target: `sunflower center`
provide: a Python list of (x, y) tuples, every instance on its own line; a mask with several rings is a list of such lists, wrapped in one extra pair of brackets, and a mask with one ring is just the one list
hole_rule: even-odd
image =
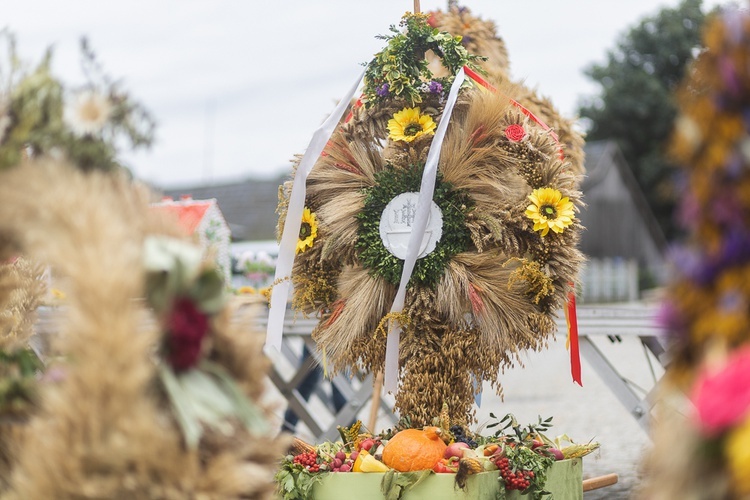
[(550, 205), (544, 205), (543, 207), (542, 205), (540, 212), (545, 216), (548, 218), (552, 219), (556, 217), (556, 208)]
[(422, 131), (422, 128), (420, 124), (412, 122), (405, 127), (404, 128), (404, 135), (409, 136), (414, 136), (418, 134), (418, 133)]
[(307, 238), (311, 235), (311, 226), (310, 224), (306, 222), (302, 222), (300, 229), (299, 235), (299, 239), (303, 240)]

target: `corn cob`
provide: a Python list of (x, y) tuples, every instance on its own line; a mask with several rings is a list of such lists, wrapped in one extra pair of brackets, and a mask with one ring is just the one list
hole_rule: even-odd
[(483, 460), (478, 458), (461, 458), (459, 461), (459, 465), (455, 480), (456, 485), (461, 488), (465, 488), (468, 476), (480, 473), (485, 472)]
[(600, 447), (600, 444), (597, 442), (592, 442), (585, 444), (573, 444), (562, 449), (561, 450), (563, 454), (564, 458), (568, 459), (573, 458), (579, 458), (587, 455), (591, 453)]
[(295, 455), (317, 451), (315, 447), (307, 443), (296, 437), (294, 437), (291, 445), (289, 451)]

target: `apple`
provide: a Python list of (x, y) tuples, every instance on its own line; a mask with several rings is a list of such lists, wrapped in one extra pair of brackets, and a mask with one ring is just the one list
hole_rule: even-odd
[(364, 440), (363, 440), (360, 445), (360, 449), (364, 449), (368, 451), (368, 453), (375, 443), (376, 442), (372, 439), (368, 438)]
[(470, 448), (468, 444), (463, 442), (454, 442), (447, 447), (444, 452), (444, 458), (448, 459), (452, 457), (462, 458), (464, 454), (464, 450)]
[(437, 473), (457, 473), (457, 468), (450, 467), (451, 462), (447, 459), (441, 459), (433, 466), (432, 470)]

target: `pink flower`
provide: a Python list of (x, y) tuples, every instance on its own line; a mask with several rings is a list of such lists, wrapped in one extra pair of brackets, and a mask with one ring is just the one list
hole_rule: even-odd
[(737, 350), (730, 355), (723, 366), (718, 370), (705, 370), (700, 375), (693, 388), (691, 399), (696, 408), (698, 424), (702, 431), (709, 436), (715, 436), (744, 420), (750, 413), (750, 345)]
[(207, 315), (199, 310), (191, 299), (182, 297), (175, 301), (166, 322), (167, 337), (166, 342), (166, 350), (167, 360), (174, 370), (178, 372), (186, 370), (196, 365), (200, 358), (203, 340), (207, 333), (209, 325)]
[(522, 140), (526, 136), (526, 132), (522, 126), (518, 124), (512, 124), (505, 128), (504, 132), (509, 141), (518, 142)]

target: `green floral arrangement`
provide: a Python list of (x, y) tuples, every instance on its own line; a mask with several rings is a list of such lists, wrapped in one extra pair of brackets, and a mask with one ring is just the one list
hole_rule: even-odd
[[(397, 195), (404, 192), (419, 192), (422, 173), (422, 166), (412, 166), (403, 169), (391, 167), (375, 174), (377, 184), (364, 190), (366, 194), (362, 211), (356, 216), (360, 223), (359, 236), (356, 246), (359, 250), (362, 265), (370, 270), (374, 275), (381, 276), (391, 283), (397, 285), (401, 278), (403, 260), (398, 258), (386, 249), (381, 238), (379, 228), (381, 215), (389, 202)], [(470, 231), (466, 228), (465, 220), (473, 205), (469, 195), (454, 188), (438, 176), (433, 200), (442, 211), (443, 221), (443, 234), (434, 251), (424, 258), (417, 261), (411, 280), (425, 286), (434, 286), (442, 276), (447, 263), (456, 254), (467, 249), (471, 243)]]
[(451, 75), (455, 75), (458, 70), (466, 65), (476, 71), (481, 71), (475, 62), (487, 59), (469, 53), (461, 43), (462, 37), (439, 31), (428, 24), (428, 16), (421, 14), (412, 14), (406, 13), (400, 23), (401, 30), (394, 26), (389, 27), (393, 35), (384, 35), (376, 37), (387, 41), (386, 47), (374, 57), (368, 66), (365, 74), (364, 99), (365, 106), (369, 107), (384, 99), (402, 99), (412, 106), (422, 102), (424, 94), (442, 94), (449, 89), (454, 77), (434, 78), (425, 56), (427, 52), (431, 51), (438, 56)]
[(52, 51), (48, 50), (39, 64), (30, 69), (18, 58), (14, 36), (5, 30), (0, 35), (8, 47), (8, 60), (0, 65), (0, 77), (3, 81), (0, 93), (0, 170), (17, 165), (24, 157), (61, 153), (72, 163), (84, 170), (97, 169), (109, 170), (121, 166), (117, 159), (118, 146), (124, 138), (133, 149), (150, 146), (153, 138), (154, 122), (149, 113), (123, 90), (117, 82), (111, 81), (99, 64), (94, 53), (85, 39), (81, 43), (81, 57), (87, 83), (79, 87), (67, 87), (52, 72)]

